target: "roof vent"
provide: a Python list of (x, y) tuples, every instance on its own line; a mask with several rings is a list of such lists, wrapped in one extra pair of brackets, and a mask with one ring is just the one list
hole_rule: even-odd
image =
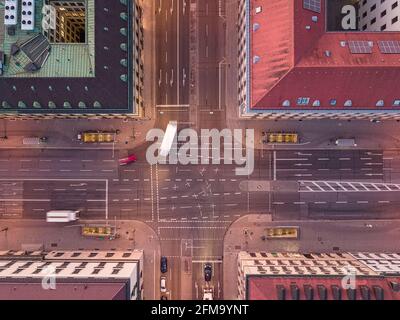
[(255, 12), (257, 14), (261, 13), (262, 12), (262, 8), (263, 7), (260, 6), (256, 7)]
[(384, 107), (385, 103), (384, 104), (384, 100), (379, 100), (376, 104), (377, 107)]
[(282, 104), (283, 107), (290, 107), (290, 105), (291, 105), (289, 100), (285, 100)]
[(331, 51), (327, 50), (325, 52), (325, 56), (327, 57), (331, 57), (332, 55)]
[(260, 61), (260, 57), (258, 56), (254, 56), (253, 59), (253, 64), (255, 64), (259, 62)]
[(307, 25), (306, 28), (306, 30), (311, 30), (311, 26)]
[(352, 100), (347, 100), (344, 105), (346, 107), (352, 107), (353, 105)]
[(341, 47), (346, 47), (346, 41), (341, 41), (340, 44)]
[(320, 107), (320, 104), (321, 106), (320, 100), (315, 100), (313, 103), (313, 107)]
[(318, 23), (318, 17), (316, 16), (312, 16), (312, 21), (316, 23), (317, 21)]
[(258, 23), (254, 23), (253, 26), (253, 31), (255, 31), (259, 30), (260, 26)]

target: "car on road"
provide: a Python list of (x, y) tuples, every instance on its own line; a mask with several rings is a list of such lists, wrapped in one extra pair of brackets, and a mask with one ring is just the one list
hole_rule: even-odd
[(132, 154), (133, 155), (128, 155), (127, 157), (119, 159), (119, 163), (121, 166), (131, 164), (129, 163), (133, 163), (137, 161), (137, 157), (136, 156)]
[(204, 288), (203, 293), (203, 300), (213, 300), (213, 289), (211, 288)]
[(167, 258), (165, 257), (161, 257), (160, 262), (160, 269), (161, 273), (166, 273), (168, 271), (168, 267)]
[(23, 138), (23, 144), (26, 145), (38, 145), (47, 143), (48, 139), (48, 137), (44, 137), (45, 136), (41, 137), (27, 137)]
[(212, 268), (211, 264), (207, 263), (206, 263), (204, 267), (204, 278), (206, 282), (207, 282), (211, 281), (212, 275)]
[(348, 138), (342, 139), (344, 138), (339, 138), (335, 140), (335, 145), (341, 147), (357, 147), (357, 146), (356, 142), (354, 138)]
[(167, 291), (166, 288), (166, 277), (161, 277), (160, 280), (160, 290), (163, 294), (164, 293)]

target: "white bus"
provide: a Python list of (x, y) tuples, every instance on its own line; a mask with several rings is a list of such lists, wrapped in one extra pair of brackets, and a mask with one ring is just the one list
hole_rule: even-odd
[(46, 213), (46, 221), (49, 222), (63, 223), (75, 221), (79, 219), (78, 214), (79, 216), (79, 211), (67, 210), (53, 210)]

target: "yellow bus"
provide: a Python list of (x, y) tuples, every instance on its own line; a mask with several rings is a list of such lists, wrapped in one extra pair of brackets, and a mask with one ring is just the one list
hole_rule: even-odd
[(103, 132), (97, 131), (99, 132), (91, 131), (86, 131), (88, 132), (83, 132), (78, 134), (78, 140), (84, 143), (110, 143), (114, 142), (116, 133), (110, 132)]
[(112, 239), (116, 237), (116, 232), (115, 227), (107, 226), (83, 226), (82, 229), (82, 235), (87, 237), (91, 237), (106, 238)]
[(295, 144), (299, 143), (299, 137), (297, 133), (267, 133), (267, 138), (266, 143), (270, 143), (287, 144)]
[(289, 227), (274, 227), (266, 228), (266, 235), (267, 239), (299, 239), (300, 229), (299, 227), (295, 227), (291, 226)]

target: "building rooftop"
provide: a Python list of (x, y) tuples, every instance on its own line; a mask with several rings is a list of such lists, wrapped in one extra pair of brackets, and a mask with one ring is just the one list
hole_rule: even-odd
[[(248, 27), (249, 31), (248, 76), (249, 91), (248, 104), (253, 111), (264, 110), (375, 110), (400, 110), (400, 96), (397, 89), (397, 84), (400, 80), (400, 32), (328, 32), (326, 17), (331, 12), (327, 12), (327, 0), (316, 0), (317, 8), (309, 9), (310, 0), (293, 1), (289, 0), (248, 0)], [(344, 5), (350, 2), (343, 0)]]
[(249, 276), (248, 281), (247, 299), (252, 300), (400, 300), (400, 278), (387, 279), (383, 278), (373, 278), (369, 277), (357, 278), (355, 289), (344, 289), (341, 283), (342, 277), (328, 277), (324, 278), (312, 277), (266, 277)]
[[(42, 300), (49, 300), (53, 299), (60, 300), (108, 300), (115, 299), (122, 300), (137, 299), (142, 291), (143, 251), (135, 249), (127, 251), (101, 251), (97, 250), (55, 251), (48, 252), (42, 251), (0, 251), (0, 299), (8, 299), (23, 300), (27, 299)], [(43, 284), (43, 280), (49, 280), (49, 282)], [(55, 284), (55, 288), (50, 286)]]
[[(22, 20), (15, 25), (7, 25), (4, 20), (6, 16), (4, 2), (0, 3), (0, 56), (5, 55), (3, 71), (0, 75), (0, 113), (28, 113), (99, 114), (113, 113), (117, 114), (136, 113), (136, 108), (133, 96), (133, 79), (132, 60), (133, 26), (132, 19), (134, 7), (131, 1), (114, 1), (100, 0), (35, 0), (33, 30), (22, 30)], [(42, 12), (44, 5), (49, 14), (54, 12), (54, 19), (47, 25), (42, 21), (47, 17)]]
[(127, 296), (129, 296), (126, 282), (93, 283), (71, 282), (65, 282), (57, 281), (55, 290), (43, 290), (41, 283), (33, 283), (31, 279), (29, 282), (0, 282), (0, 300), (127, 300)]
[[(238, 257), (239, 279), (239, 295), (243, 298), (253, 300), (400, 300), (400, 255), (396, 253), (296, 253), (246, 252), (239, 252)], [(348, 289), (343, 287), (342, 279), (354, 277), (356, 283), (345, 282), (349, 285), (355, 284), (355, 288)]]

